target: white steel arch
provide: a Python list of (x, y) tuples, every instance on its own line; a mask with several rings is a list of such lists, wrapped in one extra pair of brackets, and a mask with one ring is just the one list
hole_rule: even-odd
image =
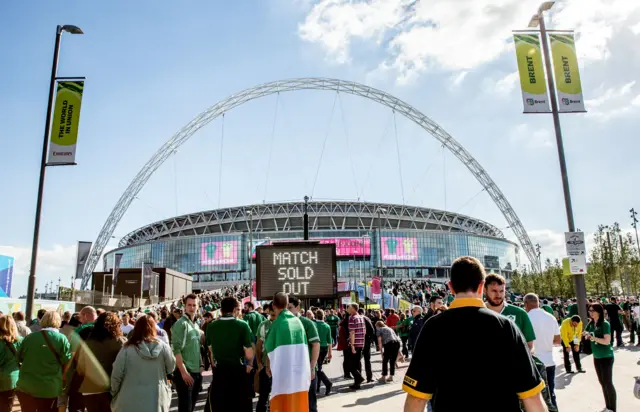
[(381, 90), (354, 82), (328, 78), (298, 78), (271, 82), (247, 89), (223, 99), (200, 114), (174, 135), (160, 148), (142, 168), (122, 195), (103, 226), (94, 244), (84, 270), (81, 289), (86, 288), (92, 273), (98, 262), (117, 225), (135, 197), (151, 176), (174, 151), (191, 137), (195, 132), (226, 112), (249, 101), (276, 93), (300, 90), (325, 90), (345, 93), (362, 97), (386, 106), (420, 126), (454, 154), (469, 170), (486, 190), (501, 211), (520, 242), (531, 264), (538, 267), (539, 265), (533, 245), (521, 222), (502, 192), (484, 169), (463, 146), (431, 119), (409, 104)]

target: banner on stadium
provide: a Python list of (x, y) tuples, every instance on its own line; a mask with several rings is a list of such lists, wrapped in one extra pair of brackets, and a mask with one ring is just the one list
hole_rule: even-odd
[(524, 110), (524, 113), (550, 113), (550, 107), (540, 42), (538, 34), (514, 34), (514, 40), (521, 86)]
[(360, 285), (357, 287), (358, 299), (360, 302), (364, 302), (365, 300), (365, 286), (361, 285)]
[(569, 113), (586, 112), (583, 95), (575, 45), (575, 40), (573, 34), (550, 34), (550, 44), (555, 77), (559, 109), (559, 112)]
[(54, 166), (75, 164), (76, 151), (79, 122), (84, 85), (84, 81), (79, 80), (75, 81), (62, 81), (58, 82), (53, 114), (53, 118), (49, 140), (50, 140), (47, 165)]
[(150, 296), (152, 296), (151, 294), (152, 282), (153, 273), (152, 268), (153, 270), (153, 264), (151, 263), (143, 263), (142, 274), (142, 292), (146, 291), (150, 291)]
[(77, 263), (75, 279), (81, 279), (83, 274), (87, 259), (88, 259), (92, 245), (92, 242), (87, 242), (79, 241), (77, 247)]
[(403, 299), (400, 299), (398, 305), (398, 309), (403, 312), (406, 310), (410, 310), (412, 306), (412, 305), (410, 302)]
[(112, 290), (115, 290), (115, 286), (116, 284), (119, 271), (121, 262), (123, 255), (122, 253), (116, 253), (114, 256), (114, 263), (113, 272), (112, 283), (113, 287)]
[(378, 296), (381, 292), (381, 281), (380, 277), (376, 276), (372, 278), (371, 285), (371, 293), (374, 295), (378, 294)]

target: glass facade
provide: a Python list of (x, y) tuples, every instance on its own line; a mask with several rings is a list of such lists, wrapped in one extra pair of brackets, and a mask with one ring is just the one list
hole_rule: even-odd
[[(457, 257), (467, 255), (475, 257), (483, 263), (488, 271), (500, 273), (509, 279), (511, 272), (519, 266), (519, 247), (510, 241), (460, 232), (405, 230), (383, 230), (379, 235), (377, 231), (348, 230), (340, 231), (310, 231), (310, 239), (323, 242), (338, 243), (338, 278), (343, 279), (371, 277), (377, 273), (381, 262), (383, 276), (391, 278), (418, 277), (447, 277), (451, 264)], [(165, 267), (193, 275), (196, 282), (222, 281), (249, 279), (249, 266), (248, 251), (250, 236), (246, 233), (188, 237), (162, 240), (116, 249), (105, 254), (103, 263), (105, 272), (112, 269), (115, 253), (122, 253), (121, 268), (140, 268), (145, 263), (153, 263), (154, 267)], [(284, 239), (299, 240), (304, 236), (302, 232), (287, 231), (283, 232), (260, 232), (253, 234), (253, 246)]]

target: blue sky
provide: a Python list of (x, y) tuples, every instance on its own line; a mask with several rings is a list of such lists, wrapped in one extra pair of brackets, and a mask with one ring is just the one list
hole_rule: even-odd
[[(1, 76), (5, 81), (0, 100), (4, 121), (0, 142), (0, 172), (5, 196), (0, 204), (0, 252), (17, 257), (14, 294), (23, 294), (26, 284), (51, 58), (56, 24), (78, 24), (87, 34), (63, 37), (59, 76), (87, 76), (76, 167), (49, 168), (47, 172), (38, 272), (39, 291), (49, 279), (69, 284), (78, 239), (93, 241), (116, 202), (140, 168), (163, 143), (198, 114), (230, 94), (268, 81), (297, 77), (332, 77), (373, 85), (408, 102), (442, 126), (473, 154), (504, 192), (533, 239), (543, 245), (543, 255), (556, 258), (562, 254), (562, 234), (566, 226), (551, 116), (523, 115), (510, 30), (524, 28), (539, 2), (512, 0), (406, 1), (284, 0), (236, 2), (195, 1), (182, 4), (164, 1), (66, 2), (64, 8), (52, 2), (4, 2), (0, 3)], [(222, 119), (217, 119), (194, 135), (153, 175), (114, 232), (119, 237), (150, 222), (178, 214), (255, 202), (299, 199), (308, 194), (320, 199), (361, 199), (423, 205), (468, 214), (504, 228), (508, 223), (469, 171), (413, 123), (368, 100), (324, 91), (297, 92), (269, 96), (234, 109), (225, 115), (221, 173)], [(636, 85), (640, 64), (640, 4), (623, 0), (560, 1), (550, 15), (550, 27), (575, 29), (588, 114), (562, 116), (576, 222), (583, 231), (592, 232), (598, 224), (618, 221), (628, 228), (628, 208), (640, 206), (636, 188), (640, 173), (636, 163), (640, 85)], [(321, 163), (319, 157), (325, 136), (328, 143)], [(402, 162), (398, 168), (397, 140)]]

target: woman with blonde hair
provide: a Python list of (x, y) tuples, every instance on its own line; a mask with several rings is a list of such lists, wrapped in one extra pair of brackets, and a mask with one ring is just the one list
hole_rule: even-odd
[(15, 390), (19, 375), (19, 365), (17, 352), (19, 344), (22, 339), (19, 335), (15, 320), (10, 316), (0, 316), (0, 412), (11, 412), (12, 410), (16, 394)]
[(167, 375), (175, 370), (176, 363), (175, 358), (170, 347), (156, 338), (156, 326), (152, 316), (142, 315), (136, 322), (131, 336), (123, 348), (118, 354), (113, 365), (111, 377), (111, 394), (113, 398), (111, 406), (114, 411), (123, 412), (169, 412), (171, 400), (171, 388), (167, 381)]
[(71, 358), (71, 348), (69, 342), (65, 336), (59, 332), (61, 321), (60, 315), (54, 311), (47, 311), (40, 320), (41, 330), (31, 333), (20, 342), (18, 353), (18, 359), (22, 364), (16, 389), (22, 410), (32, 412), (57, 411), (57, 398), (62, 393), (63, 383), (63, 374)]

